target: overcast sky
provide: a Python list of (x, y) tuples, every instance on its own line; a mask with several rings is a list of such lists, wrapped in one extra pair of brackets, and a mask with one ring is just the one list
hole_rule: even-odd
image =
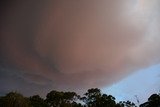
[[(28, 1), (17, 0), (13, 1), (7, 0), (7, 2), (2, 2), (1, 11), (0, 39), (0, 80), (1, 85), (0, 89), (0, 93), (5, 93), (11, 90), (17, 90), (27, 95), (31, 95), (36, 93), (44, 95), (47, 92), (53, 89), (66, 90), (72, 90), (80, 93), (89, 88), (96, 87), (101, 88), (111, 86), (122, 81), (126, 82), (131, 81), (125, 78), (129, 77), (143, 69), (146, 69), (152, 66), (159, 64), (160, 60), (159, 52), (160, 54), (160, 17), (159, 10), (160, 0), (44, 0), (26, 0)], [(142, 88), (146, 88), (152, 81), (154, 85), (154, 80), (148, 79), (149, 80)], [(142, 79), (134, 75), (131, 79), (139, 81)], [(141, 75), (148, 77), (145, 72), (148, 72), (145, 70)], [(117, 85), (116, 87), (121, 89), (121, 86)], [(131, 87), (125, 88), (129, 91)], [(139, 90), (138, 86), (134, 90)], [(148, 73), (152, 73), (150, 69)], [(132, 84), (137, 84), (133, 82)]]

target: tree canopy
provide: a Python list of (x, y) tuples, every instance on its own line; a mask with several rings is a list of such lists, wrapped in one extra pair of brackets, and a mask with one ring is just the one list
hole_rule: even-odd
[[(90, 88), (92, 89), (88, 89), (86, 93), (81, 97), (81, 96), (74, 92), (65, 92), (61, 91), (53, 90), (47, 94), (45, 99), (41, 97), (38, 95), (34, 95), (29, 97), (25, 97), (21, 94), (16, 92), (10, 92), (4, 96), (0, 96), (0, 107), (137, 107), (133, 102), (129, 101), (124, 101), (116, 102), (116, 98), (111, 95), (109, 95), (102, 93), (100, 89), (96, 88)], [(152, 94), (148, 99), (148, 101), (140, 105), (139, 107), (160, 107), (160, 94)]]
[(22, 95), (16, 92), (11, 92), (7, 94), (6, 95), (6, 96), (0, 98), (0, 107), (30, 107), (29, 102), (29, 100)]
[(148, 101), (140, 105), (140, 107), (160, 107), (160, 94), (152, 94), (148, 99)]

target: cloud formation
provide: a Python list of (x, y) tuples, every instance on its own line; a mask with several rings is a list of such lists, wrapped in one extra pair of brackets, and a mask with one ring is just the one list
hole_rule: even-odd
[[(5, 8), (3, 14), (4, 18), (0, 21), (4, 23), (1, 25), (0, 48), (1, 62), (0, 60), (1, 68), (6, 68), (9, 70), (8, 74), (14, 74), (14, 83), (7, 82), (7, 78), (3, 79), (6, 83), (4, 87), (11, 88), (10, 84), (15, 84), (22, 85), (22, 87), (27, 87), (21, 82), (17, 82), (19, 77), (28, 84), (37, 84), (30, 87), (41, 86), (47, 86), (51, 88), (62, 89), (68, 89), (75, 90), (93, 87), (102, 87), (110, 84), (126, 76), (136, 70), (155, 64), (159, 63), (160, 59), (159, 55), (160, 49), (159, 45), (160, 41), (159, 32), (160, 28), (159, 23), (160, 22), (158, 10), (159, 10), (158, 4), (160, 4), (158, 0), (115, 0), (117, 1), (109, 0), (103, 0), (99, 1), (95, 0), (79, 0), (81, 1), (73, 0), (34, 0), (36, 1), (29, 0), (25, 1), (17, 0), (15, 2), (8, 4), (10, 7)], [(5, 75), (2, 69), (0, 74)], [(9, 78), (11, 76), (5, 76)]]

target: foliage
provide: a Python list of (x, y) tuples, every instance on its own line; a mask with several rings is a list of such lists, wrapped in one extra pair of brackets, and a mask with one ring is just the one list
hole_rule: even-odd
[(28, 101), (27, 98), (24, 97), (20, 94), (16, 92), (11, 92), (6, 95), (7, 96), (1, 97), (0, 102), (1, 105), (0, 106), (3, 107), (30, 107), (29, 103), (29, 99)]
[(80, 98), (79, 97), (75, 92), (59, 92), (54, 90), (52, 91), (51, 92), (47, 94), (46, 98), (46, 102), (50, 105), (48, 106), (57, 107), (70, 107), (76, 106), (80, 105), (75, 102), (76, 101)]
[(29, 97), (30, 103), (32, 106), (33, 107), (48, 107), (50, 106), (46, 103), (48, 102), (43, 101), (45, 100), (43, 99), (38, 95), (33, 95), (35, 96), (31, 96), (30, 99)]
[(160, 107), (160, 95), (158, 94), (152, 94), (148, 99), (148, 101), (140, 105), (140, 107)]
[(121, 101), (117, 104), (121, 107), (137, 107), (133, 102), (129, 101)]
[(115, 98), (113, 96), (104, 94), (101, 93), (100, 89), (96, 88), (91, 88), (93, 89), (89, 89), (87, 92), (87, 93), (84, 94), (85, 96), (81, 98), (86, 104), (87, 107), (115, 107), (116, 105)]
[[(133, 102), (129, 101), (121, 101), (118, 103), (116, 103), (115, 99), (116, 98), (111, 95), (109, 95), (101, 93), (101, 90), (97, 88), (91, 88), (93, 89), (88, 89), (86, 93), (85, 93), (83, 97), (81, 97), (74, 92), (68, 92), (58, 91), (54, 90), (50, 92), (46, 95), (46, 99), (41, 98), (39, 95), (35, 95), (27, 98), (20, 94), (16, 92), (11, 92), (7, 94), (4, 96), (0, 96), (0, 107), (137, 107)], [(148, 99), (148, 101), (140, 105), (139, 107), (160, 107), (160, 95), (158, 94), (152, 94)], [(82, 103), (83, 102), (85, 103)]]

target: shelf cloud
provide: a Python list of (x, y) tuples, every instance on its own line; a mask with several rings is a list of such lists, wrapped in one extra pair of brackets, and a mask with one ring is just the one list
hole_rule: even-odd
[(20, 0), (15, 0), (15, 2), (7, 2), (3, 7), (1, 13), (3, 16), (0, 20), (2, 22), (0, 34), (0, 52), (1, 78), (6, 84), (2, 85), (0, 91), (2, 92), (3, 87), (10, 89), (17, 89), (21, 86), (20, 90), (28, 94), (27, 86), (32, 90), (34, 86), (36, 90), (44, 90), (57, 89), (80, 90), (92, 87), (103, 87), (111, 84), (132, 73), (137, 70), (159, 63), (160, 59), (159, 55), (160, 51), (160, 26), (159, 9), (160, 2), (156, 0), (99, 0), (33, 0), (22, 1)]

